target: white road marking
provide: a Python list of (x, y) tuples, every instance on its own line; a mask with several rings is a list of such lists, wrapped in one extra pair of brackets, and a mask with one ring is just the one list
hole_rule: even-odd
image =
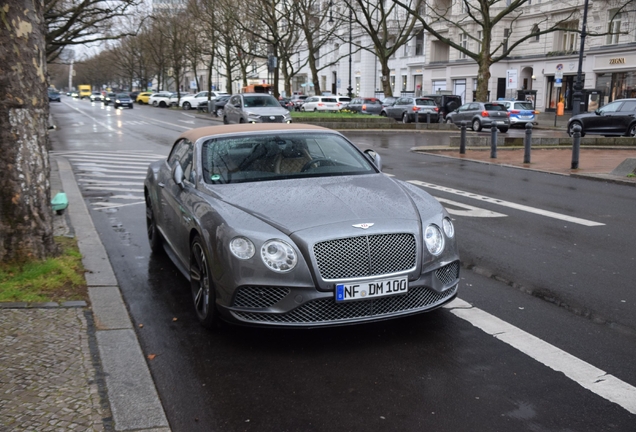
[(531, 213), (553, 218), (561, 220), (586, 226), (601, 226), (605, 224), (549, 211), (489, 197), (455, 189), (415, 180), (410, 180), (407, 182), (420, 186), (431, 189), (442, 191), (453, 194), (463, 196), (481, 201)]
[(460, 299), (456, 299), (445, 306), (454, 315), (467, 321), (484, 332), (509, 345), (548, 367), (563, 374), (580, 385), (605, 399), (622, 407), (631, 413), (636, 415), (636, 388), (598, 368), (486, 312), (475, 307)]
[(440, 203), (448, 204), (444, 206), (448, 213), (454, 215), (458, 216), (475, 217), (507, 217), (507, 215), (476, 207), (446, 199), (445, 198), (435, 197)]

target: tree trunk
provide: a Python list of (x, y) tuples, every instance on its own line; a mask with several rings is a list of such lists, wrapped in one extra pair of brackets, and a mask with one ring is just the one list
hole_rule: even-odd
[(47, 92), (47, 72), (42, 1), (6, 0), (1, 11), (2, 21), (0, 28), (0, 140), (0, 261), (20, 261), (45, 258), (58, 252), (53, 236), (51, 197), (49, 178), (50, 168), (47, 147), (49, 110)]
[(382, 76), (383, 76), (382, 83), (384, 97), (393, 97), (390, 79), (390, 69), (388, 65), (388, 58), (382, 58), (378, 60), (381, 62)]
[(488, 101), (488, 86), (491, 75), (490, 70), (491, 63), (485, 58), (484, 58), (479, 62), (477, 86), (476, 101)]

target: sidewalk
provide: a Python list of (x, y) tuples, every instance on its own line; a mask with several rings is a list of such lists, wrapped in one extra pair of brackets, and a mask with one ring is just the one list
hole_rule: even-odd
[(137, 431), (169, 432), (168, 423), (148, 368), (122, 298), (106, 252), (93, 225), (68, 161), (62, 158), (51, 159), (51, 193), (66, 192), (70, 205), (62, 216), (54, 215), (55, 235), (72, 235), (77, 239), (86, 273), (90, 302), (90, 307), (84, 302), (70, 302), (66, 304), (0, 304), (0, 431)]

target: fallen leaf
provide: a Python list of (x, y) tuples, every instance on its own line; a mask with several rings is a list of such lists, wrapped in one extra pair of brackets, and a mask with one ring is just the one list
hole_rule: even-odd
[(140, 323), (138, 326), (140, 327), (138, 328), (143, 328), (143, 324)]
[(156, 354), (150, 354), (146, 357), (150, 360), (153, 360), (156, 356)]
[(175, 316), (172, 320), (174, 322), (178, 320)]

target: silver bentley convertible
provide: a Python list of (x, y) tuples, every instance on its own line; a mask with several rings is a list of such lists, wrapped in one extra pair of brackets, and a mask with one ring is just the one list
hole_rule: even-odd
[(457, 294), (460, 264), (453, 222), (439, 202), (418, 187), (382, 174), (380, 156), (371, 150), (361, 151), (341, 134), (325, 128), (300, 124), (251, 124), (198, 128), (184, 133), (176, 141), (167, 159), (150, 164), (145, 182), (146, 217), (149, 242), (153, 253), (166, 252), (190, 283), (195, 312), (205, 327), (214, 327), (218, 319), (248, 325), (291, 327), (315, 327), (352, 324), (398, 317), (432, 310), (452, 300)]

